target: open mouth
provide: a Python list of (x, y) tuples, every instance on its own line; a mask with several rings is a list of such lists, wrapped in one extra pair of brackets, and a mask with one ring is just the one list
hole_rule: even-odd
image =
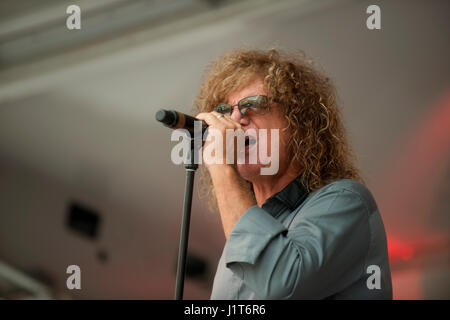
[(246, 136), (245, 139), (245, 147), (248, 147), (253, 145), (256, 144), (256, 139), (253, 137)]

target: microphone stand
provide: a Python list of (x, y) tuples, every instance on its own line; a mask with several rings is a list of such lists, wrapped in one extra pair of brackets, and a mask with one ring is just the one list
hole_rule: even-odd
[(195, 162), (194, 152), (196, 151), (194, 142), (195, 138), (191, 138), (191, 144), (190, 153), (187, 158), (185, 164), (186, 174), (185, 189), (183, 210), (182, 217), (180, 240), (178, 258), (175, 299), (178, 300), (183, 300), (184, 281), (186, 264), (186, 260), (188, 244), (190, 222), (192, 201), (194, 178), (196, 169), (199, 167)]
[(183, 210), (178, 258), (175, 299), (178, 300), (182, 300), (183, 296), (184, 282), (189, 232), (190, 221), (192, 201), (193, 188), (195, 172), (198, 167), (197, 156), (198, 154), (196, 149), (202, 146), (202, 137), (208, 127), (204, 121), (198, 128), (203, 133), (198, 137), (196, 134), (196, 127), (200, 122), (196, 122), (196, 118), (171, 110), (160, 109), (155, 116), (156, 120), (163, 123), (166, 126), (173, 129), (187, 129), (190, 134), (190, 149), (185, 159), (186, 178)]

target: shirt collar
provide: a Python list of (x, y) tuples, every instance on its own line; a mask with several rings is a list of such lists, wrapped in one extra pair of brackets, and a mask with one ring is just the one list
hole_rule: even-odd
[(292, 181), (283, 189), (279, 192), (273, 195), (265, 201), (262, 207), (274, 217), (277, 218), (283, 211), (287, 209), (291, 211), (291, 212), (301, 205), (301, 204), (306, 198), (308, 194), (307, 190), (300, 181), (300, 177), (298, 177)]

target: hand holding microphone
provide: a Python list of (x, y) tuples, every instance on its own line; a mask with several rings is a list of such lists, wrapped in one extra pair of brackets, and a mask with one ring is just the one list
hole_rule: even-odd
[[(232, 163), (235, 164), (237, 159), (236, 140), (235, 136), (231, 139), (227, 139), (226, 130), (242, 130), (242, 126), (228, 115), (224, 115), (215, 111), (207, 113), (199, 113), (196, 118), (174, 110), (168, 110), (160, 109), (156, 114), (156, 120), (162, 123), (166, 126), (172, 129), (185, 129), (190, 133), (191, 137), (195, 136), (194, 130), (195, 126), (194, 125), (195, 121), (202, 121), (202, 134), (203, 140), (210, 140), (204, 142), (203, 150), (207, 150), (207, 156), (209, 160), (205, 159), (205, 163), (209, 168), (208, 164), (227, 164), (227, 152), (231, 153), (229, 154), (228, 159), (232, 158)], [(208, 128), (212, 136), (221, 135), (222, 144), (218, 143), (217, 138), (213, 138), (214, 142), (204, 136), (205, 132)], [(245, 145), (249, 141), (248, 137), (245, 137)], [(210, 143), (214, 143), (214, 147), (212, 150)], [(215, 150), (218, 148), (222, 149), (221, 151)]]
[[(207, 113), (201, 113), (196, 116), (199, 119), (205, 121), (208, 126), (210, 133), (214, 137), (213, 141), (205, 141), (203, 157), (205, 165), (211, 173), (211, 168), (218, 168), (221, 170), (226, 166), (230, 166), (235, 167), (237, 160), (237, 136), (235, 136), (235, 130), (243, 130), (240, 124), (234, 120), (229, 115), (225, 115), (215, 111)], [(229, 136), (226, 132), (233, 133)]]

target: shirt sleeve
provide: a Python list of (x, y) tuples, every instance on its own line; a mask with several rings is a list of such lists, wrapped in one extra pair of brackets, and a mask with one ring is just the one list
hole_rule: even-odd
[(295, 217), (288, 229), (263, 209), (254, 205), (244, 213), (233, 228), (225, 246), (225, 265), (262, 299), (287, 299), (291, 298), (320, 299), (328, 297), (350, 285), (361, 277), (364, 270), (364, 264), (370, 241), (370, 232), (368, 218), (368, 209), (364, 201), (357, 192), (346, 189), (330, 188), (307, 203)]

